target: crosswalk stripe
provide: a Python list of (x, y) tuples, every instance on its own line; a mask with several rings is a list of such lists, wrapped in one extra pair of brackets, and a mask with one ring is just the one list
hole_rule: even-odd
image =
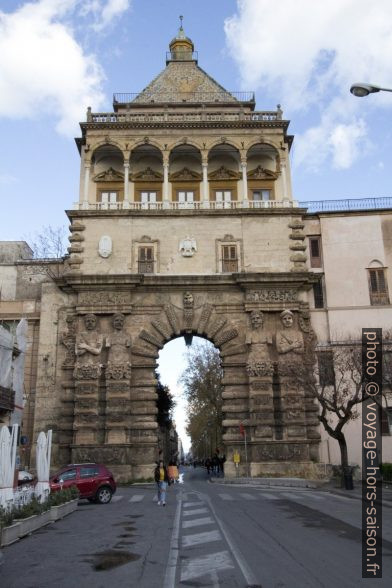
[(208, 524), (212, 524), (213, 522), (212, 518), (210, 517), (202, 517), (202, 518), (191, 520), (183, 521), (182, 526), (183, 529)]
[(186, 507), (198, 506), (202, 506), (203, 504), (203, 502), (201, 501), (198, 501), (194, 502), (184, 502), (183, 505), (186, 509)]
[(218, 530), (203, 532), (197, 534), (187, 535), (182, 537), (182, 546), (183, 548), (215, 541), (221, 540), (222, 538)]
[(273, 495), (275, 494), (260, 493), (260, 497), (263, 499), (272, 500), (278, 500), (280, 499), (279, 496)]
[(143, 499), (144, 498), (144, 494), (142, 495), (133, 495), (129, 500), (129, 502), (141, 502)]
[(208, 509), (204, 507), (204, 508), (195, 509), (183, 512), (183, 516), (188, 516), (195, 515), (204, 514), (208, 512)]
[(224, 493), (220, 494), (217, 495), (223, 500), (230, 501), (234, 500), (234, 499), (231, 495)]
[(240, 496), (246, 499), (247, 500), (257, 500), (257, 497), (251, 494), (245, 493), (240, 493)]
[(181, 576), (181, 582), (183, 582), (215, 572), (235, 568), (229, 554), (226, 550), (221, 552), (214, 553), (192, 559), (190, 561), (182, 563)]
[(125, 497), (121, 495), (117, 495), (112, 497), (112, 501), (110, 502), (116, 503), (114, 502), (118, 502), (124, 498)]

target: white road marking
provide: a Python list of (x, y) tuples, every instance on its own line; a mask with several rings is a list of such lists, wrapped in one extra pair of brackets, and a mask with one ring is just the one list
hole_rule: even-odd
[(115, 495), (117, 496), (113, 496), (111, 502), (113, 503), (121, 501), (124, 497), (125, 496), (119, 495)]
[(179, 493), (178, 499), (178, 503), (174, 519), (172, 536), (170, 546), (168, 561), (167, 565), (163, 584), (163, 588), (175, 588), (175, 580), (176, 574), (179, 549), (180, 518), (182, 506), (182, 488)]
[(199, 526), (207, 524), (213, 524), (213, 521), (211, 517), (203, 517), (198, 519), (192, 520), (183, 521), (182, 526), (183, 529)]
[(143, 499), (144, 498), (144, 494), (142, 495), (133, 495), (129, 500), (129, 502), (141, 502)]
[(257, 579), (251, 570), (248, 564), (241, 553), (233, 542), (228, 532), (223, 524), (217, 516), (210, 497), (206, 494), (205, 498), (215, 519), (217, 524), (229, 547), (231, 552), (240, 568), (242, 573), (245, 580), (248, 585), (256, 585), (259, 583)]
[(246, 499), (247, 500), (257, 500), (257, 497), (251, 494), (245, 493), (240, 493), (240, 496)]
[(208, 509), (205, 507), (202, 508), (185, 511), (184, 509), (183, 514), (183, 516), (188, 516), (195, 515), (204, 514), (208, 512)]
[(308, 499), (323, 500), (323, 498), (313, 494), (306, 492), (297, 492), (293, 493), (283, 492), (280, 495), (290, 500), (296, 501), (301, 500)]
[(226, 550), (221, 552), (214, 553), (196, 558), (194, 558), (187, 562), (183, 562), (181, 573), (181, 582), (184, 582), (205, 575), (220, 571), (235, 568), (229, 554)]
[(222, 494), (218, 494), (219, 497), (223, 500), (229, 501), (233, 501), (234, 499), (231, 495), (224, 493)]
[(260, 492), (260, 496), (262, 499), (273, 500), (279, 500), (280, 498), (280, 497), (273, 494), (261, 493)]
[(182, 537), (182, 546), (183, 548), (215, 541), (219, 541), (222, 540), (222, 537), (218, 530), (203, 532), (197, 534), (187, 535)]
[(195, 506), (200, 506), (204, 503), (202, 501), (199, 501), (195, 502), (186, 502), (183, 504), (184, 508)]

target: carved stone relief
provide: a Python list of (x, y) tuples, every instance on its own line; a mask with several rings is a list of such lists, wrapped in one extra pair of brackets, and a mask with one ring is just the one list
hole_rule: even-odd
[(246, 343), (249, 348), (247, 366), (247, 371), (249, 376), (272, 376), (274, 369), (271, 360), (268, 346), (272, 346), (272, 336), (263, 330), (263, 313), (257, 310), (251, 312), (250, 318), (251, 326), (251, 330), (247, 332)]
[(101, 355), (103, 344), (103, 336), (96, 330), (97, 320), (95, 314), (86, 314), (84, 320), (86, 330), (77, 334), (76, 337), (75, 347), (76, 363), (73, 376), (77, 379), (97, 379), (100, 375), (102, 366), (101, 361)]
[(297, 291), (288, 289), (261, 289), (259, 290), (248, 291), (246, 295), (246, 300), (249, 302), (293, 302), (297, 301)]

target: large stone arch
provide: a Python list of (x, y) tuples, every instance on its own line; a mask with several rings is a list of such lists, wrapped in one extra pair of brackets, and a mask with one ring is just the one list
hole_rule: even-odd
[[(239, 427), (242, 422), (247, 429), (249, 466), (252, 474), (304, 474), (316, 457), (319, 439), (316, 404), (292, 378), (290, 371), (300, 355), (293, 358), (278, 350), (278, 336), (282, 326), (280, 317), (283, 310), (292, 309), (295, 327), (291, 335), (305, 341), (311, 341), (312, 335), (307, 308), (301, 300), (300, 293), (304, 286), (303, 277), (290, 274), (277, 286), (272, 282), (248, 282), (239, 276), (206, 278), (193, 276), (157, 277), (145, 281), (141, 275), (120, 282), (115, 277), (103, 276), (98, 281), (87, 276), (67, 276), (63, 285), (68, 293), (72, 292), (73, 305), (63, 308), (59, 316), (59, 347), (57, 355), (57, 369), (67, 408), (68, 429), (63, 431), (62, 446), (55, 449), (55, 454), (61, 451), (60, 462), (83, 461), (97, 461), (108, 464), (120, 481), (150, 477), (157, 456), (156, 387), (157, 382), (155, 372), (159, 350), (175, 337), (196, 335), (206, 338), (219, 349), (223, 368), (223, 440), (227, 458), (226, 473), (234, 475), (233, 455), (237, 452), (242, 455), (241, 473), (246, 474), (244, 459), (244, 443)], [(79, 337), (83, 337), (85, 317), (90, 313), (96, 316), (96, 339), (99, 350), (93, 366), (80, 364), (74, 352)], [(259, 339), (252, 334), (254, 313), (264, 313), (264, 326)], [(125, 317), (122, 331), (116, 335), (113, 320), (119, 312)], [(117, 345), (116, 356), (123, 359), (113, 361), (109, 353)], [(259, 354), (260, 348), (268, 350), (268, 357)]]

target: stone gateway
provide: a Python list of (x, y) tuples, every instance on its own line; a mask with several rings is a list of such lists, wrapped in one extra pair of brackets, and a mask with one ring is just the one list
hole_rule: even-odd
[(305, 474), (318, 457), (317, 406), (289, 374), (305, 353), (305, 341), (312, 335), (309, 317), (308, 292), (318, 279), (308, 265), (302, 210), (292, 198), (289, 155), (292, 139), (280, 108), (273, 112), (255, 111), (254, 94), (228, 92), (198, 66), (193, 44), (181, 28), (171, 43), (166, 68), (138, 95), (115, 95), (112, 114), (88, 112), (77, 144), (81, 158), (80, 202), (67, 213), (70, 223), (70, 244), (62, 273), (42, 289), (40, 355), (48, 354), (49, 360), (38, 367), (34, 430), (53, 429), (53, 465), (75, 461), (96, 461), (108, 464), (121, 481), (151, 476), (157, 456), (156, 362), (159, 350), (172, 338), (202, 336), (219, 348), (223, 367), (223, 424), (227, 474), (234, 474), (233, 455), (241, 454), (240, 472), (245, 474), (243, 441), (238, 425), (246, 427), (251, 475)]

